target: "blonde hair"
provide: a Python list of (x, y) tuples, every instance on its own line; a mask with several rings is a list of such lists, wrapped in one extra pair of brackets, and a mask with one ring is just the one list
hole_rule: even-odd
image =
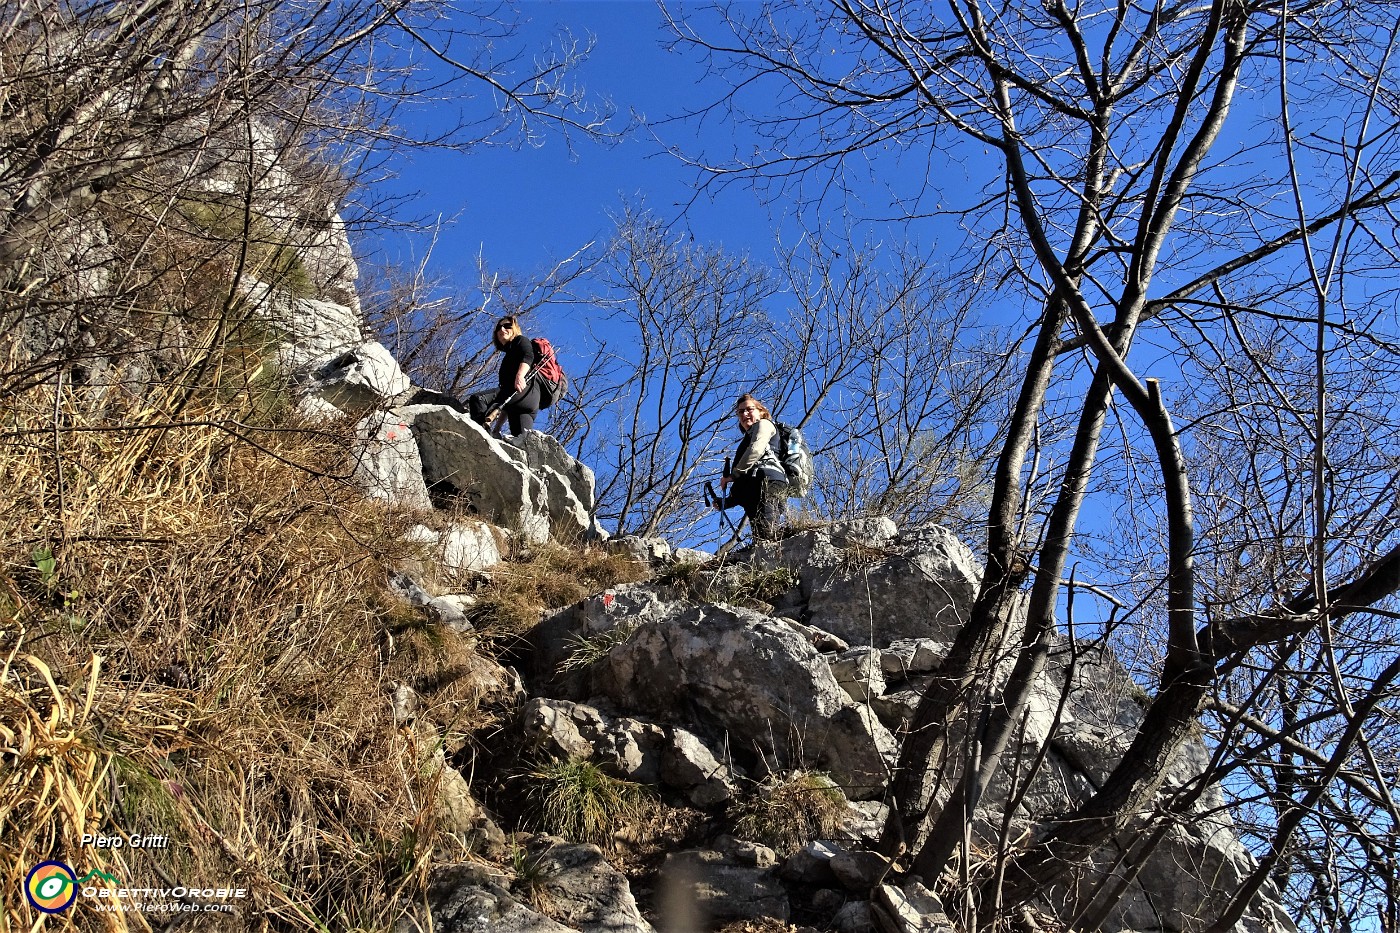
[(735, 404), (736, 413), (740, 408), (744, 407), (745, 403), (751, 402), (761, 411), (761, 419), (772, 420), (771, 412), (764, 404), (751, 394), (745, 393), (738, 398)]
[[(523, 333), (516, 316), (512, 315), (505, 315), (498, 320), (492, 332), (492, 342), (498, 350), (505, 350), (514, 337)], [(503, 326), (509, 329), (509, 335), (503, 343), (498, 332)]]

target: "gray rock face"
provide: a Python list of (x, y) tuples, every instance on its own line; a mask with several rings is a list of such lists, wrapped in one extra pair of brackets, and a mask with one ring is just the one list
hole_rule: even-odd
[(621, 778), (648, 785), (662, 784), (684, 792), (696, 806), (707, 807), (726, 801), (734, 795), (737, 785), (734, 775), (697, 736), (683, 729), (665, 727), (628, 717), (611, 716), (587, 704), (536, 697), (527, 702), (521, 712), (522, 730), (527, 747), (555, 758), (595, 760)]
[(953, 929), (936, 898), (924, 891), (910, 891), (886, 884), (877, 888), (871, 901), (872, 917), (881, 933), (953, 933)]
[(394, 933), (426, 933), (429, 929), (439, 933), (578, 933), (528, 907), (511, 895), (501, 882), (507, 880), (500, 876), (492, 877), (474, 865), (464, 864), (436, 870), (430, 883), (431, 921), (417, 922), (410, 919), (402, 920), (396, 925)]
[(591, 706), (574, 702), (536, 698), (528, 702), (522, 712), (524, 734), (532, 746), (555, 758), (598, 759), (605, 768), (628, 780), (650, 785), (660, 783), (662, 752), (667, 742), (664, 730), (659, 726), (627, 717), (611, 717)]
[(523, 452), (497, 440), (468, 417), (443, 405), (417, 405), (394, 409), (413, 430), (423, 465), (423, 475), (430, 489), (450, 495), (479, 518), (520, 533), (525, 541), (538, 544), (549, 537), (549, 504), (546, 483), (528, 468)]
[(889, 762), (895, 750), (893, 737), (868, 712), (857, 706), (836, 682), (824, 657), (787, 625), (750, 611), (722, 606), (681, 606), (640, 627), (627, 641), (613, 648), (599, 667), (595, 683), (600, 692), (615, 703), (650, 716), (674, 718), (679, 710), (697, 710), (779, 768), (814, 768), (828, 771), (851, 798), (876, 796), (887, 782)]
[(762, 551), (763, 566), (785, 566), (798, 571), (811, 625), (834, 634), (850, 644), (883, 647), (898, 639), (927, 638), (949, 641), (964, 622), (981, 579), (981, 570), (970, 550), (949, 531), (938, 526), (926, 526), (893, 538), (891, 524), (874, 520), (861, 523), (844, 523), (801, 533)]
[(670, 743), (663, 751), (662, 778), (665, 784), (683, 791), (694, 805), (701, 808), (708, 808), (732, 799), (737, 791), (737, 782), (730, 768), (718, 760), (714, 753), (695, 735), (684, 729), (677, 727), (671, 730)]
[(359, 313), (353, 308), (335, 302), (294, 297), (260, 283), (250, 283), (249, 300), (260, 309), (260, 315), (282, 335), (282, 346), (278, 359), (284, 370), (295, 377), (308, 372), (319, 365), (365, 344), (364, 328)]
[(474, 863), (463, 863), (436, 869), (430, 882), (429, 897), (431, 921), (407, 919), (398, 923), (393, 933), (425, 933), (430, 929), (439, 933), (654, 933), (654, 929), (641, 915), (625, 877), (605, 861), (599, 848), (589, 845), (571, 845), (550, 837), (535, 837), (522, 855), (529, 876), (514, 879)]
[(429, 511), (433, 507), (424, 478), (418, 444), (408, 421), (393, 411), (379, 411), (368, 416), (356, 425), (351, 458), (353, 481), (367, 497), (383, 501), (392, 506), (415, 511)]
[(542, 432), (530, 430), (512, 439), (512, 443), (526, 454), (526, 463), (533, 469), (553, 473), (564, 487), (568, 489), (573, 499), (586, 515), (591, 514), (595, 506), (594, 495), (594, 473), (588, 466), (570, 456), (556, 439)]
[(322, 363), (311, 373), (310, 380), (303, 389), (304, 394), (319, 397), (344, 413), (356, 415), (371, 409), (387, 405), (413, 387), (390, 352), (377, 342), (369, 342), (335, 356)]
[(487, 570), (500, 564), (505, 555), (500, 531), (483, 522), (460, 521), (449, 523), (437, 540), (439, 548), (438, 562), (440, 567), (453, 574), (470, 573)]
[(560, 840), (542, 836), (533, 841), (527, 851), (527, 857), (540, 877), (539, 889), (553, 916), (580, 933), (654, 933), (652, 926), (642, 917), (625, 876), (605, 861), (601, 849), (592, 845), (569, 845)]
[(788, 893), (771, 869), (741, 864), (735, 859), (715, 850), (690, 850), (667, 855), (661, 874), (664, 902), (678, 904), (675, 912), (711, 923), (765, 917), (786, 921), (790, 914)]
[(873, 648), (866, 647), (853, 649), (843, 652), (830, 662), (833, 674), (852, 700), (858, 703), (866, 703), (883, 694), (886, 687), (885, 679), (881, 664), (881, 653)]

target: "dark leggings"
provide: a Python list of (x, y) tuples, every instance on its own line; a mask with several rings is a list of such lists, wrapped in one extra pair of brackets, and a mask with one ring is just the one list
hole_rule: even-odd
[[(518, 400), (505, 407), (504, 411), (507, 416), (511, 434), (518, 435), (524, 431), (533, 429), (535, 418), (539, 410), (540, 390), (538, 384), (532, 381), (527, 390)], [(508, 398), (513, 389), (502, 388), (498, 394), (498, 400)]]
[(721, 508), (727, 509), (737, 505), (742, 507), (753, 528), (755, 540), (777, 540), (778, 528), (785, 510), (784, 486), (761, 477), (749, 477), (740, 475), (735, 477), (729, 488), (728, 496), (720, 501)]

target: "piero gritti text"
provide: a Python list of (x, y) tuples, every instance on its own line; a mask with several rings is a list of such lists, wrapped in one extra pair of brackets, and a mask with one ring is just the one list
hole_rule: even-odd
[(80, 845), (85, 848), (110, 849), (130, 848), (135, 849), (165, 849), (169, 847), (169, 837), (165, 835), (148, 835), (132, 834), (124, 836), (115, 835), (82, 834), (80, 841)]

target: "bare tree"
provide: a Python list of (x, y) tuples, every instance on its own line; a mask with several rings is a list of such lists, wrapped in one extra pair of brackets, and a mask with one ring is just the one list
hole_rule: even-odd
[[(74, 4), (16, 0), (3, 6), (6, 35), (0, 53), (0, 333), (22, 339), (23, 351), (6, 371), (6, 387), (14, 391), (79, 359), (100, 360), (131, 353), (134, 343), (168, 341), (172, 329), (148, 313), (150, 290), (175, 266), (166, 250), (177, 240), (184, 251), (205, 249), (204, 261), (189, 264), (200, 291), (224, 289), (214, 321), (198, 322), (181, 340), (193, 345), (192, 373), (202, 370), (200, 346), (220, 345), (248, 306), (239, 294), (249, 280), (331, 289), (326, 297), (351, 300), (332, 286), (337, 273), (300, 267), (297, 252), (317, 247), (349, 201), (351, 174), (365, 175), (367, 151), (410, 145), (470, 145), (484, 141), (535, 141), (545, 125), (566, 133), (604, 134), (610, 109), (585, 97), (571, 82), (570, 72), (586, 49), (566, 38), (558, 54), (538, 57), (527, 69), (501, 38), (511, 31), (504, 7), (465, 16), (429, 3), (208, 3), (179, 0)], [(396, 109), (415, 99), (415, 77), (424, 56), (444, 56), (449, 49), (458, 56), (433, 90), (463, 100), (461, 121), (434, 140), (406, 140), (391, 125)], [(187, 283), (164, 282), (164, 295), (184, 296)]]
[(975, 293), (958, 294), (950, 288), (948, 272), (911, 249), (862, 243), (852, 233), (805, 236), (798, 247), (780, 251), (779, 266), (792, 304), (776, 333), (778, 364), (772, 393), (792, 419), (817, 440), (819, 495), (810, 508), (824, 517), (888, 516), (908, 527), (937, 519), (968, 532), (978, 505), (989, 491), (989, 465), (997, 447), (996, 431), (1009, 405), (1016, 356), (998, 330), (980, 325)]
[(701, 486), (718, 475), (721, 458), (737, 444), (732, 404), (740, 392), (755, 392), (783, 422), (800, 427), (817, 454), (817, 488), (797, 507), (815, 517), (849, 517), (877, 512), (916, 524), (937, 515), (956, 520), (985, 486), (986, 466), (996, 445), (995, 424), (1005, 410), (1014, 354), (1006, 352), (997, 333), (979, 328), (967, 302), (944, 315), (931, 309), (953, 306), (939, 267), (906, 254), (902, 263), (841, 233), (810, 234), (766, 264), (695, 243), (648, 212), (625, 212), (605, 260), (574, 283), (574, 303), (596, 310), (594, 352), (578, 372), (572, 399), (550, 428), (598, 471), (600, 515), (625, 531), (681, 537), (720, 533), (719, 522), (706, 523)]
[(615, 240), (602, 264), (597, 302), (604, 310), (605, 336), (597, 336), (592, 362), (587, 366), (575, 411), (588, 417), (575, 439), (579, 457), (599, 470), (600, 517), (628, 533), (681, 535), (701, 517), (698, 471), (726, 444), (719, 433), (731, 423), (734, 397), (768, 378), (767, 353), (772, 327), (766, 305), (774, 290), (771, 274), (750, 259), (692, 243), (668, 230), (654, 214), (630, 213), (620, 219)]
[[(936, 878), (968, 843), (964, 825), (998, 767), (1048, 654), (1070, 565), (1136, 568), (1123, 589), (1131, 623), (1110, 613), (1101, 637), (1164, 647), (1138, 676), (1149, 691), (1141, 727), (1106, 781), (1074, 812), (1043, 814), (1035, 835), (965, 886), (985, 921), (1038, 897), (1112, 843), (1140, 863), (1157, 826), (1173, 816), (1160, 794), (1170, 762), (1197, 729), (1209, 701), (1238, 689), (1241, 714), (1220, 723), (1218, 762), (1245, 757), (1274, 805), (1259, 840), (1260, 868), (1243, 890), (1216, 907), (1212, 930), (1230, 928), (1269, 876), (1289, 884), (1288, 863), (1302, 866), (1324, 929), (1329, 916), (1395, 916), (1393, 890), (1360, 879), (1395, 860), (1396, 823), (1384, 750), (1393, 747), (1394, 594), (1400, 584), (1393, 482), (1398, 440), (1393, 405), (1369, 401), (1397, 362), (1394, 293), (1396, 92), (1387, 81), (1397, 23), (1391, 4), (1219, 0), (1205, 5), (915, 3), (893, 0), (726, 5), (713, 30), (673, 16), (676, 41), (703, 49), (733, 79), (733, 91), (714, 107), (739, 116), (767, 145), (754, 157), (706, 166), (714, 184), (746, 178), (791, 195), (820, 170), (816, 208), (840, 196), (862, 171), (892, 179), (898, 166), (885, 150), (918, 151), (963, 167), (984, 186), (970, 198), (931, 169), (895, 193), (913, 212), (953, 218), (971, 232), (968, 252), (1032, 307), (1019, 396), (1007, 421), (987, 514), (986, 571), (971, 617), (922, 700), (903, 747), (885, 845), (912, 848), (914, 871)], [(1350, 812), (1346, 842), (1296, 858), (1299, 828), (1339, 809), (1338, 782), (1355, 778), (1370, 790), (1365, 809)], [(1075, 425), (1055, 455), (1054, 493), (1044, 514), (1027, 508), (1045, 427), (1068, 414)], [(1095, 552), (1083, 510), (1092, 502), (1136, 514), (1107, 561)], [(1117, 884), (1106, 878), (1068, 916), (1100, 917)], [(1244, 749), (1270, 730), (1275, 765), (1266, 776)], [(1000, 685), (987, 675), (1008, 655), (1013, 670)], [(1030, 612), (1020, 631), (1012, 623), (1027, 587)], [(969, 739), (954, 744), (951, 727), (972, 722)]]

